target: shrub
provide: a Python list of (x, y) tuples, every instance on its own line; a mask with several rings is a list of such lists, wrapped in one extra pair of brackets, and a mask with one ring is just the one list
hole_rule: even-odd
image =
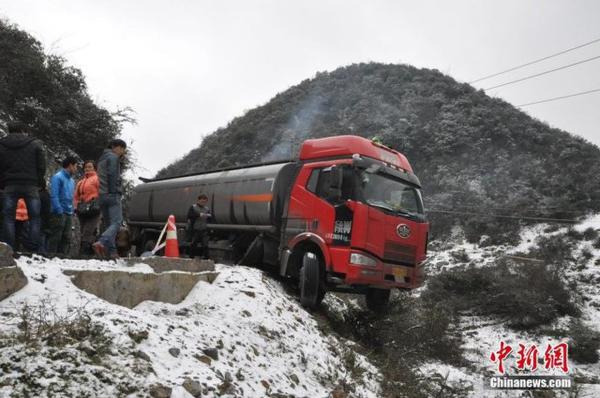
[[(359, 341), (370, 353), (369, 358), (377, 364), (384, 376), (382, 397), (408, 397), (415, 398), (436, 396), (442, 389), (447, 396), (461, 396), (466, 390), (444, 382), (438, 384), (438, 379), (425, 376), (413, 369), (428, 360), (439, 360), (447, 363), (464, 365), (461, 348), (461, 336), (450, 333), (454, 320), (454, 314), (447, 309), (443, 303), (434, 303), (426, 302), (407, 294), (401, 293), (392, 297), (389, 312), (382, 316), (378, 316), (363, 308), (352, 306), (347, 306), (342, 317), (330, 309), (325, 309), (329, 322), (335, 332)], [(454, 391), (452, 395), (448, 395), (448, 391)]]
[(547, 234), (558, 231), (561, 228), (559, 224), (551, 224), (542, 231), (546, 234)]
[(592, 258), (593, 258), (593, 254), (590, 250), (589, 248), (583, 248), (581, 252), (580, 257), (584, 263), (588, 261)]
[(564, 235), (556, 235), (547, 237), (545, 236), (539, 237), (536, 241), (537, 247), (531, 250), (529, 254), (532, 257), (541, 259), (550, 264), (556, 264), (560, 265), (564, 264), (567, 260), (572, 259), (573, 242), (565, 238)]
[(591, 227), (590, 227), (583, 231), (583, 239), (587, 241), (593, 240), (597, 239), (599, 235), (597, 230)]
[(37, 346), (43, 342), (52, 347), (61, 347), (86, 341), (90, 342), (97, 354), (103, 355), (110, 350), (111, 341), (103, 325), (93, 321), (84, 307), (69, 308), (66, 315), (59, 314), (54, 304), (48, 299), (42, 299), (36, 305), (25, 304), (20, 308), (18, 328), (19, 332), (16, 337), (17, 341), (29, 346)]
[(453, 270), (441, 273), (429, 279), (427, 287), (421, 298), (429, 303), (443, 303), (455, 312), (469, 311), (484, 315), (500, 316), (507, 319), (509, 325), (516, 328), (529, 328), (548, 323), (560, 316), (577, 314), (578, 310), (572, 302), (570, 294), (563, 281), (562, 273), (558, 267), (541, 264), (516, 264), (506, 261), (500, 261), (493, 267), (479, 268), (464, 270)]
[(465, 263), (469, 262), (470, 258), (468, 254), (465, 249), (458, 249), (460, 250), (451, 251), (450, 254), (453, 259), (458, 262)]
[(571, 320), (567, 336), (571, 338), (571, 341), (569, 345), (569, 354), (572, 359), (582, 364), (597, 363), (600, 359), (598, 352), (600, 348), (600, 334), (582, 323), (580, 320)]
[(573, 228), (569, 228), (566, 234), (568, 237), (574, 240), (580, 240), (584, 239), (584, 234), (580, 232)]

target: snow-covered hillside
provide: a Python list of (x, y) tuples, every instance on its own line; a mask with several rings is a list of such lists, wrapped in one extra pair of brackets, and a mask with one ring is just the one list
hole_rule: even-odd
[[(153, 272), (145, 263), (129, 267), (122, 262), (29, 259), (21, 258), (18, 263), (30, 281), (27, 286), (0, 303), (1, 330), (0, 359), (0, 397), (35, 396), (166, 396), (179, 397), (202, 396), (262, 397), (267, 396), (326, 397), (333, 393), (359, 397), (377, 397), (379, 388), (379, 373), (366, 359), (348, 348), (349, 342), (324, 335), (310, 315), (274, 281), (258, 270), (244, 267), (217, 266), (219, 275), (213, 284), (201, 281), (193, 289), (184, 301), (177, 305), (146, 301), (131, 309), (112, 304), (78, 289), (62, 271), (67, 269), (123, 270), (130, 272)], [(83, 340), (71, 335), (65, 344), (57, 344), (45, 333), (41, 344), (26, 344), (10, 336), (19, 335), (24, 318), (32, 323), (40, 316), (60, 322), (70, 320), (73, 328), (84, 322), (86, 331), (98, 326), (100, 333), (92, 331)], [(23, 308), (32, 313), (23, 315)]]
[[(440, 248), (431, 252), (427, 271), (430, 276), (446, 271), (491, 267), (501, 259), (510, 258), (525, 262), (526, 266), (536, 260), (530, 250), (535, 250), (541, 239), (553, 237), (564, 242), (572, 242), (572, 252), (564, 263), (565, 284), (572, 288), (571, 292), (582, 311), (580, 317), (583, 324), (596, 332), (600, 332), (600, 252), (598, 234), (600, 230), (600, 214), (589, 218), (571, 228), (564, 226), (559, 227), (543, 224), (527, 227), (522, 230), (520, 243), (516, 246), (482, 246), (465, 242), (459, 229), (451, 241), (440, 244)], [(567, 336), (561, 339), (536, 330), (516, 330), (508, 326), (506, 320), (465, 313), (461, 315), (457, 331), (461, 334), (465, 343), (462, 347), (464, 357), (468, 360), (470, 366), (461, 368), (438, 362), (428, 363), (420, 369), (427, 373), (435, 372), (448, 376), (448, 382), (471, 387), (470, 397), (523, 397), (523, 391), (506, 391), (490, 390), (486, 385), (488, 376), (498, 375), (497, 365), (489, 359), (490, 353), (498, 350), (500, 341), (516, 347), (521, 343), (543, 347), (547, 344), (556, 344), (561, 342), (572, 343), (572, 336)], [(543, 396), (572, 397), (600, 397), (600, 363), (582, 364), (570, 359), (568, 375), (576, 382), (577, 388), (573, 390), (554, 390)], [(558, 374), (562, 373), (539, 369), (534, 373), (518, 370), (512, 360), (512, 367), (507, 370), (508, 374), (537, 375)], [(546, 326), (545, 330), (566, 329), (571, 317), (563, 316)], [(417, 295), (427, 286), (415, 291)], [(584, 232), (590, 233), (591, 237), (586, 237)]]

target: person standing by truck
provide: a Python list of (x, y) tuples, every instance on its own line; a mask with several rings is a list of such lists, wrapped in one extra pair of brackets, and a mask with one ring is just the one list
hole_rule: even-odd
[(207, 205), (208, 201), (208, 198), (206, 194), (200, 194), (197, 198), (197, 202), (190, 207), (187, 214), (188, 226), (192, 237), (189, 249), (190, 258), (195, 258), (197, 251), (197, 247), (200, 242), (201, 245), (201, 250), (199, 254), (206, 260), (208, 257), (208, 246), (209, 238), (207, 221), (212, 217), (210, 209)]
[(30, 237), (32, 244), (32, 251), (37, 252), (39, 243), (40, 225), (40, 208), (39, 189), (45, 185), (46, 157), (42, 142), (27, 133), (28, 127), (23, 122), (13, 121), (8, 124), (9, 135), (0, 140), (0, 179), (4, 187), (3, 216), (3, 240), (13, 248), (15, 241), (15, 222), (17, 202), (21, 196), (25, 200), (30, 220)]
[(81, 236), (80, 254), (90, 255), (93, 254), (92, 245), (96, 239), (96, 233), (100, 219), (100, 206), (98, 202), (99, 192), (99, 181), (96, 172), (95, 162), (92, 159), (84, 162), (84, 177), (77, 183), (74, 201), (80, 226)]
[(72, 229), (72, 217), (74, 212), (73, 203), (73, 199), (75, 183), (72, 177), (77, 171), (78, 167), (78, 163), (76, 158), (72, 156), (67, 156), (62, 163), (62, 169), (52, 176), (50, 184), (51, 212), (49, 223), (48, 252), (52, 254), (57, 253), (65, 255), (69, 254), (71, 241)]
[(123, 219), (122, 210), (122, 182), (121, 175), (120, 160), (125, 154), (127, 146), (123, 140), (119, 139), (114, 139), (109, 144), (107, 149), (105, 149), (97, 164), (99, 184), (99, 200), (103, 222), (106, 228), (98, 240), (91, 246), (98, 257), (105, 257), (118, 258), (115, 240), (116, 236), (119, 231)]

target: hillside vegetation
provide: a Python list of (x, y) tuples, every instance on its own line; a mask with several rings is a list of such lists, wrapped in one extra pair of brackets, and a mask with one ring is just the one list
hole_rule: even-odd
[(60, 157), (69, 151), (83, 159), (97, 159), (109, 140), (119, 136), (123, 122), (132, 122), (129, 109), (123, 109), (112, 112), (96, 104), (89, 95), (84, 77), (80, 70), (67, 64), (65, 59), (56, 55), (49, 55), (45, 53), (40, 42), (29, 34), (6, 21), (0, 20), (0, 138), (5, 132), (8, 120), (21, 120), (29, 125), (32, 134), (43, 140), (49, 151), (49, 162), (54, 157)]
[(493, 98), (467, 84), (460, 83), (436, 70), (420, 69), (406, 65), (388, 65), (372, 63), (353, 65), (317, 75), (277, 95), (265, 105), (257, 107), (206, 137), (201, 146), (159, 172), (158, 177), (171, 176), (214, 168), (271, 160), (292, 158), (297, 155), (300, 143), (307, 138), (346, 134), (380, 137), (383, 143), (406, 154), (423, 184), (427, 209), (474, 213), (470, 215), (429, 212), (435, 237), (447, 235), (453, 225), (461, 222), (470, 241), (479, 240), (482, 235), (490, 235), (489, 243), (514, 240), (522, 220), (492, 217), (488, 214), (537, 217), (571, 218), (600, 208), (600, 150), (585, 140), (536, 120), (502, 100)]

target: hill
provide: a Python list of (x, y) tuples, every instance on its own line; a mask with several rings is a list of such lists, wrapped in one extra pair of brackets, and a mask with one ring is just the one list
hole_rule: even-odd
[(489, 214), (569, 219), (600, 208), (600, 149), (585, 140), (536, 120), (502, 100), (493, 98), (467, 84), (460, 83), (436, 70), (420, 69), (406, 65), (389, 65), (370, 63), (343, 67), (331, 72), (321, 73), (277, 95), (266, 104), (251, 110), (206, 137), (200, 146), (160, 171), (157, 176), (164, 177), (235, 165), (295, 157), (303, 139), (345, 134), (380, 137), (383, 143), (406, 154), (424, 186), (424, 199), (433, 223), (434, 236), (446, 236), (456, 223), (463, 224), (468, 239), (475, 242), (483, 235), (491, 235), (487, 242), (514, 240), (522, 220), (493, 217)]

